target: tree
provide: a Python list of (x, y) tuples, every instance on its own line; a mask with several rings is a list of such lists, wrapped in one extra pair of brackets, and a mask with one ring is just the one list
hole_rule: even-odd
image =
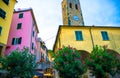
[(49, 48), (48, 52), (51, 56), (51, 58), (54, 58), (55, 54), (53, 51), (54, 50), (50, 50)]
[(3, 66), (9, 73), (8, 74), (8, 78), (18, 77), (23, 78), (32, 78), (34, 74), (34, 70), (36, 65), (35, 66), (34, 59), (34, 58), (32, 54), (28, 52), (30, 51), (29, 50), (25, 48), (26, 49), (21, 50), (23, 51), (16, 50), (12, 51), (12, 53), (5, 58), (5, 62), (7, 62), (4, 64), (7, 64)]
[(54, 61), (54, 68), (59, 71), (60, 76), (63, 78), (80, 78), (78, 76), (82, 75), (86, 70), (84, 63), (80, 60), (80, 56), (81, 58), (80, 54), (77, 50), (70, 47), (63, 47), (63, 48), (58, 50), (56, 53)]
[(5, 59), (6, 58), (0, 57), (0, 70), (6, 69), (4, 68), (6, 64)]
[(105, 48), (97, 46), (96, 45), (93, 49), (93, 50), (90, 55), (90, 59), (87, 59), (86, 63), (92, 74), (93, 75), (97, 76), (95, 77), (98, 78), (106, 78), (106, 73), (108, 73), (112, 75), (112, 76), (116, 74), (114, 73), (117, 73), (118, 69), (119, 71), (118, 66), (120, 65), (120, 61), (115, 57), (113, 53), (107, 52), (109, 51)]

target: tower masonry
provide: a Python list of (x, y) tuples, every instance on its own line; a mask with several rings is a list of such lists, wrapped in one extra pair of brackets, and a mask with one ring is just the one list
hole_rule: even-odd
[(70, 25), (68, 26), (72, 25), (77, 26), (79, 25), (80, 26), (84, 26), (84, 23), (82, 13), (80, 4), (79, 0), (63, 0), (62, 3), (62, 10), (63, 24), (66, 25)]

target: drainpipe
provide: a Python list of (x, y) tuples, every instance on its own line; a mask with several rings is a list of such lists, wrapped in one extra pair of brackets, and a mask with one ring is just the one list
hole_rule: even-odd
[(59, 49), (61, 45), (60, 39), (59, 37)]
[(94, 46), (94, 42), (91, 29), (91, 26), (89, 30), (90, 32), (91, 39), (92, 43), (93, 48)]

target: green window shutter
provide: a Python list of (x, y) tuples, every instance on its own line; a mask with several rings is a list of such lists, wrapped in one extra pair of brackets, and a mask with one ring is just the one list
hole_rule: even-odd
[(101, 31), (102, 36), (103, 40), (109, 40), (108, 33), (105, 31)]
[(82, 31), (75, 31), (76, 39), (77, 40), (83, 40)]
[(4, 20), (6, 16), (6, 12), (0, 8), (0, 18), (1, 16)]
[(14, 45), (18, 44), (18, 38), (15, 38)]
[(33, 27), (35, 25), (33, 20), (32, 23)]
[(20, 13), (19, 16), (19, 18), (23, 18), (23, 13)]
[(0, 27), (0, 36), (2, 33), (2, 27)]
[(32, 51), (34, 48), (34, 43), (32, 41)]
[(78, 31), (75, 31), (76, 39), (77, 41), (79, 39), (78, 35)]
[(18, 23), (17, 25), (17, 29), (21, 29), (22, 23)]
[(21, 36), (19, 39), (18, 37), (18, 44), (21, 44), (22, 38)]
[(8, 5), (9, 4), (9, 0), (2, 0), (4, 3)]
[(34, 38), (34, 32), (33, 30), (32, 35)]
[(79, 33), (79, 40), (83, 40), (82, 31), (77, 32)]
[(13, 38), (12, 41), (12, 45), (14, 45), (15, 38)]

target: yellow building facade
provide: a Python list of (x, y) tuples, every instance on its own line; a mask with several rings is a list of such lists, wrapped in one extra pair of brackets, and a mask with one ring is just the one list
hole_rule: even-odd
[(92, 50), (93, 46), (98, 45), (103, 46), (107, 46), (108, 49), (113, 50), (119, 53), (120, 55), (120, 32), (119, 34), (120, 30), (120, 27), (113, 27), (97, 26), (71, 26), (61, 25), (63, 26), (59, 26), (59, 27), (56, 39), (54, 46), (54, 51), (55, 53), (58, 49), (63, 47), (64, 46), (70, 46), (77, 49), (78, 50), (82, 50), (86, 51), (90, 53)]
[(0, 0), (0, 56), (4, 56), (4, 50), (5, 50), (8, 38), (10, 27), (11, 22), (13, 13), (14, 12), (14, 8), (16, 1), (17, 0)]

